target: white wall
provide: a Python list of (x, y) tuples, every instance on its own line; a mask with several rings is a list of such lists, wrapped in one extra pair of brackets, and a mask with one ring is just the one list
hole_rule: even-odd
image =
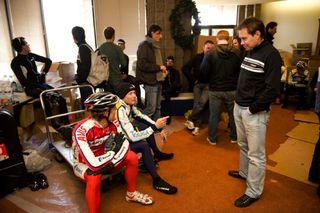
[(136, 75), (132, 71), (132, 63), (136, 58), (136, 53), (139, 43), (145, 39), (146, 30), (145, 9), (145, 0), (107, 0), (109, 1), (101, 0), (95, 0), (96, 8), (96, 23), (97, 45), (101, 45), (105, 40), (103, 32), (106, 27), (111, 26), (115, 29), (115, 43), (120, 37), (126, 41), (126, 48), (124, 52), (129, 56), (129, 74)]
[(45, 49), (41, 18), (40, 5), (39, 0), (21, 1), (17, 1), (11, 0), (10, 2), (12, 14), (13, 26), (13, 37), (21, 37), (19, 36), (25, 37), (26, 41), (30, 44), (31, 51), (40, 55), (46, 55)]
[(276, 48), (290, 52), (292, 52), (292, 47), (291, 49), (290, 44), (296, 45), (296, 43), (313, 42), (313, 54), (314, 54), (317, 41), (318, 32), (320, 15), (320, 0), (288, 0), (286, 1), (275, 2), (262, 4), (261, 9), (261, 18), (264, 22), (266, 24), (271, 21), (274, 21), (278, 23), (277, 32), (274, 37), (274, 45)]
[(97, 42), (98, 46), (102, 44), (105, 40), (103, 32), (106, 27), (111, 26), (115, 29), (116, 33), (115, 34), (116, 40), (120, 38), (124, 39), (126, 42), (126, 48), (125, 52), (129, 55), (135, 55), (139, 43), (143, 40), (146, 33), (145, 10), (145, 0), (110, 0), (106, 1), (102, 0), (96, 0), (96, 10), (97, 24), (96, 28), (97, 38)]

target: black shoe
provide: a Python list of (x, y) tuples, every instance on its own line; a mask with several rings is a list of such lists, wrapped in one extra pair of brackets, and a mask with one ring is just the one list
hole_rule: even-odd
[(161, 152), (157, 154), (155, 154), (154, 158), (158, 160), (159, 161), (165, 160), (169, 160), (173, 158), (174, 154), (175, 153), (165, 153)]
[(228, 173), (229, 176), (240, 179), (246, 180), (246, 178), (242, 177), (239, 173), (239, 171), (236, 171), (230, 170)]
[(49, 187), (49, 185), (47, 181), (47, 177), (42, 173), (40, 173), (36, 175), (36, 179), (42, 189), (45, 189)]
[(251, 205), (253, 203), (259, 199), (257, 198), (252, 198), (248, 196), (245, 194), (243, 195), (234, 202), (234, 205), (237, 207), (247, 207)]
[(155, 179), (154, 179), (153, 183), (153, 187), (157, 190), (162, 192), (166, 194), (175, 194), (178, 190), (177, 188), (171, 185), (159, 177)]
[(37, 179), (35, 174), (33, 173), (29, 173), (28, 176), (28, 187), (33, 191), (38, 191), (41, 187)]

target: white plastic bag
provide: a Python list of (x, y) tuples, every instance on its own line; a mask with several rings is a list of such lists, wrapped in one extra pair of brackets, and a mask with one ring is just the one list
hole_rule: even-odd
[(44, 157), (40, 156), (36, 150), (28, 149), (23, 152), (23, 155), (26, 167), (28, 172), (36, 172), (41, 171), (48, 167), (51, 163), (52, 162), (48, 159)]

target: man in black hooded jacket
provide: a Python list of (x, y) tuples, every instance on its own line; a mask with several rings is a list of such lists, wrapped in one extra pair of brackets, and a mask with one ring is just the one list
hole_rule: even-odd
[(217, 35), (217, 46), (208, 53), (204, 58), (200, 68), (201, 73), (204, 77), (209, 80), (209, 106), (210, 112), (207, 141), (212, 145), (216, 145), (217, 141), (217, 131), (220, 115), (221, 104), (224, 103), (229, 116), (230, 134), (231, 143), (236, 143), (237, 137), (233, 113), (234, 103), (238, 77), (239, 76), (241, 60), (239, 51), (228, 44), (229, 34), (227, 30), (220, 30)]

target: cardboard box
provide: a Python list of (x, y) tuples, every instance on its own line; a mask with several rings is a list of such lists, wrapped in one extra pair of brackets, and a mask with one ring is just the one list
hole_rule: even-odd
[(33, 123), (35, 122), (34, 111), (33, 103), (29, 103), (24, 105), (23, 105), (20, 112), (20, 126), (24, 128), (28, 127), (29, 126)]
[(75, 68), (74, 63), (72, 63), (60, 62), (60, 65), (58, 69), (59, 70), (59, 74), (62, 79), (62, 83), (69, 83), (74, 81), (75, 77)]
[(59, 77), (61, 78), (61, 83), (69, 83), (74, 81), (75, 75), (75, 67), (74, 63), (64, 62), (53, 62), (49, 70), (49, 72), (57, 72)]

